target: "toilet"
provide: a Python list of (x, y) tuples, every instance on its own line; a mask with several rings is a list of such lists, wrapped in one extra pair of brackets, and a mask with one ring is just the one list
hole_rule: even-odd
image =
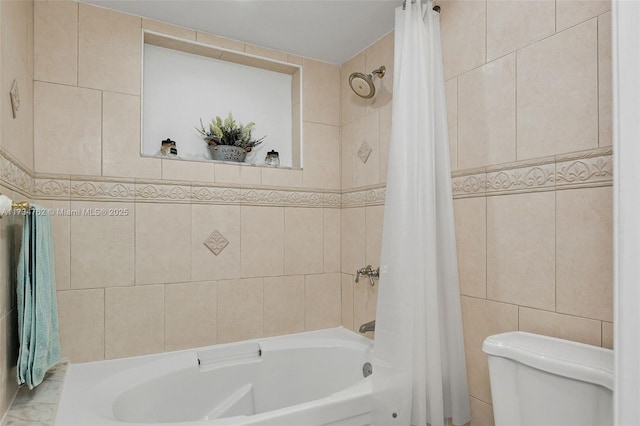
[(578, 426), (604, 426), (613, 424), (613, 405), (614, 363), (612, 350), (550, 337), (523, 332), (510, 332), (491, 336), (484, 341), (483, 350), (488, 357), (495, 426), (544, 426), (555, 425)]

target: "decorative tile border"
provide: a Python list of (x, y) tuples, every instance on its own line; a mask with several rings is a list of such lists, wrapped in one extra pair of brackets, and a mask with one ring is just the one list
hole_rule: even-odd
[(341, 199), (341, 207), (356, 207), (374, 205), (383, 205), (385, 200), (386, 187), (384, 185), (362, 190), (358, 190), (343, 193)]
[(0, 153), (0, 181), (9, 188), (18, 192), (27, 197), (34, 192), (34, 180), (32, 175), (25, 169), (13, 161), (10, 157), (3, 153)]

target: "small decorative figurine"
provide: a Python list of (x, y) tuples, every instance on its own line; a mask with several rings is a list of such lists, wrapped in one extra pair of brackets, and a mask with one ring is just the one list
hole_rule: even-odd
[(161, 146), (161, 155), (166, 156), (177, 156), (178, 152), (177, 154), (176, 142), (168, 138), (168, 139), (162, 141)]
[(279, 166), (280, 162), (279, 157), (279, 153), (274, 150), (272, 150), (267, 153), (265, 160), (265, 164), (271, 166)]

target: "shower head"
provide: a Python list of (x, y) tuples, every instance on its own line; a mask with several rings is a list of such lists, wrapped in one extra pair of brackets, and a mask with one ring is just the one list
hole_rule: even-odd
[(349, 84), (354, 93), (360, 97), (366, 99), (372, 98), (375, 94), (376, 90), (373, 81), (373, 77), (376, 76), (380, 78), (384, 77), (386, 70), (386, 66), (382, 66), (367, 75), (359, 72), (352, 73), (349, 78)]

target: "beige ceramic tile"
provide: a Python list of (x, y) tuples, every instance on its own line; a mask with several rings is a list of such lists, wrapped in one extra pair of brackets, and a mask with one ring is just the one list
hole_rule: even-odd
[(231, 50), (241, 51), (242, 52), (245, 48), (245, 44), (242, 42), (227, 38), (221, 37), (206, 33), (197, 32), (197, 41), (202, 43), (211, 45)]
[(470, 395), (486, 403), (491, 403), (491, 395), (487, 357), (482, 350), (483, 341), (490, 335), (511, 331), (516, 331), (518, 327), (518, 307), (514, 305), (462, 296), (461, 301), (463, 321), (468, 383)]
[[(2, 12), (3, 64), (5, 71), (12, 69), (16, 66), (24, 67), (26, 75), (33, 76), (33, 18), (34, 16), (33, 3), (29, 1), (12, 1), (10, 2), (3, 2)], [(6, 78), (10, 80), (16, 77), (7, 75)]]
[(258, 167), (223, 164), (215, 164), (215, 178), (217, 183), (232, 183), (239, 184), (260, 185), (261, 183), (261, 169)]
[(601, 323), (600, 321), (528, 308), (519, 307), (519, 330), (532, 333), (550, 336), (592, 345), (601, 346)]
[(506, 54), (514, 52), (518, 49), (527, 45), (532, 42), (553, 34), (555, 30), (555, 0), (533, 0), (519, 1), (487, 0), (487, 60), (491, 61)]
[(610, 146), (612, 143), (612, 87), (611, 36), (611, 13), (607, 13), (598, 17), (598, 77), (599, 121), (599, 146)]
[(379, 110), (379, 147), (380, 151), (379, 160), (379, 183), (385, 183), (387, 179), (390, 146), (391, 140), (392, 107), (392, 105), (390, 104)]
[(341, 246), (341, 210), (336, 208), (325, 208), (324, 211), (323, 236), (324, 250), (324, 272), (340, 272), (341, 256), (340, 252)]
[(495, 422), (494, 421), (493, 408), (491, 405), (470, 396), (470, 406), (472, 419), (469, 426), (494, 426)]
[[(450, 160), (451, 170), (454, 171), (458, 169), (457, 165), (458, 161), (458, 79), (452, 79), (445, 82), (445, 98), (447, 109), (447, 118), (449, 142)], [(381, 115), (381, 132), (383, 124), (382, 115)], [(390, 119), (389, 121), (389, 130), (390, 128)]]
[(300, 56), (289, 54), (287, 56), (287, 62), (298, 65), (303, 65), (303, 62), (304, 58)]
[(594, 148), (598, 146), (597, 50), (597, 20), (592, 20), (517, 51), (517, 156), (519, 160)]
[[(380, 177), (380, 163), (379, 122), (379, 112), (375, 111), (365, 117), (354, 122), (353, 131), (353, 138), (351, 142), (351, 160), (353, 164), (353, 183), (354, 187), (358, 187), (372, 185), (379, 183)], [(372, 150), (364, 163), (358, 153), (365, 143)]]
[(206, 346), (212, 345), (217, 342), (217, 282), (190, 282), (188, 283), (172, 284), (165, 286), (165, 351), (169, 351)]
[(614, 349), (614, 331), (613, 324), (608, 322), (602, 322), (602, 347), (610, 349)]
[[(134, 285), (134, 204), (130, 203), (71, 202), (72, 211), (78, 212), (79, 216), (71, 216), (71, 289)], [(123, 215), (108, 215), (111, 209), (123, 213)]]
[(272, 59), (287, 62), (288, 58), (287, 53), (280, 51), (268, 48), (247, 43), (245, 46), (245, 53)]
[(441, 4), (441, 12), (440, 16), (442, 40), (444, 75), (445, 80), (461, 74), (485, 63), (485, 38), (486, 2), (481, 0), (444, 0)]
[(70, 216), (65, 212), (70, 209), (70, 201), (38, 200), (33, 200), (38, 204), (54, 210), (55, 214), (51, 216), (53, 231), (54, 249), (54, 253), (56, 276), (56, 289), (61, 290), (70, 289), (71, 263), (71, 231)]
[(486, 276), (486, 263), (487, 259), (486, 246), (487, 242), (486, 215), (486, 198), (480, 198), (454, 199), (454, 206), (456, 233), (460, 290), (461, 294), (471, 296), (485, 298), (487, 293)]
[(344, 190), (353, 188), (353, 159), (352, 161), (353, 151), (352, 147), (353, 143), (353, 131), (354, 123), (342, 124), (341, 131), (341, 189)]
[[(240, 205), (197, 205), (193, 204), (191, 208), (191, 279), (195, 281), (225, 279), (234, 279), (240, 277)], [(216, 230), (229, 242), (216, 256), (204, 243)]]
[[(22, 221), (22, 217), (12, 216), (0, 221), (0, 318), (15, 308), (16, 303), (15, 290), (16, 292), (17, 260), (19, 255), (18, 248), (20, 244), (22, 233), (21, 225)], [(12, 199), (16, 199), (15, 193), (7, 188), (0, 186), (0, 192)]]
[(305, 276), (305, 331), (336, 327), (341, 325), (341, 316), (342, 312), (341, 301), (342, 292), (341, 287), (341, 274), (337, 273), (327, 273), (329, 274), (311, 275)]
[[(7, 153), (17, 162), (29, 170), (33, 169), (34, 159), (33, 145), (34, 135), (34, 91), (33, 78), (24, 62), (16, 54), (12, 55), (3, 54), (2, 88), (7, 97), (6, 101), (0, 104), (3, 120), (0, 128), (2, 149)], [(20, 99), (20, 106), (17, 116), (13, 118), (11, 105), (8, 95), (15, 80), (18, 87)], [(4, 40), (2, 49), (12, 51), (7, 46), (11, 41)], [(21, 2), (5, 2), (3, 12), (7, 9), (7, 5)]]
[(296, 109), (299, 109), (299, 105), (301, 101), (300, 97), (301, 91), (301, 79), (302, 71), (301, 69), (297, 71), (292, 75), (291, 88), (291, 97), (292, 109), (294, 114), (296, 113)]
[(487, 297), (491, 299), (531, 307), (549, 310), (555, 310), (555, 255), (556, 251), (555, 236), (555, 194), (551, 192), (499, 196), (487, 198)]
[(511, 54), (460, 76), (458, 80), (458, 163), (460, 170), (516, 161), (516, 54)]
[(613, 321), (613, 306), (612, 199), (612, 187), (557, 191), (557, 275), (557, 299), (556, 310), (559, 312), (607, 321)]
[(189, 239), (190, 231), (190, 206), (177, 204), (155, 204), (137, 203), (135, 211), (136, 222), (135, 226), (136, 274), (136, 284), (166, 283), (190, 281), (190, 243)]
[(301, 187), (303, 183), (303, 170), (284, 169), (265, 167), (261, 167), (262, 185), (286, 187)]
[(153, 20), (142, 18), (142, 29), (177, 37), (189, 40), (196, 40), (196, 32), (190, 29), (169, 24)]
[(284, 232), (285, 228), (284, 219), (284, 207), (269, 207), (241, 206), (241, 277), (283, 276), (284, 270)]
[(607, 12), (611, 9), (611, 0), (556, 0), (556, 31), (561, 31), (575, 25)]
[(161, 159), (141, 157), (140, 126), (140, 96), (135, 96), (104, 91), (102, 95), (102, 176), (125, 177), (133, 177), (161, 179)]
[(103, 360), (105, 356), (105, 342), (104, 338), (105, 324), (105, 305), (103, 288), (90, 290), (58, 291), (57, 296), (60, 341), (62, 356), (67, 357), (74, 363)]
[(209, 162), (188, 161), (172, 160), (168, 160), (162, 159), (162, 179), (169, 180), (175, 180), (197, 182), (214, 182), (214, 164)]
[(140, 95), (142, 44), (141, 18), (135, 16), (83, 4), (79, 4), (78, 76), (78, 86), (126, 93), (136, 95)]
[(323, 258), (324, 252), (323, 239), (323, 227), (324, 217), (322, 208), (285, 208), (285, 275), (322, 273), (324, 269), (324, 263)]
[(300, 103), (294, 103), (292, 107), (292, 147), (291, 151), (292, 163), (292, 167), (300, 168), (303, 165), (301, 164), (302, 158), (301, 154), (302, 146), (302, 133), (301, 110)]
[(263, 278), (258, 278), (226, 281), (219, 281), (218, 286), (218, 343), (246, 340), (263, 336)]
[(310, 188), (333, 189), (340, 189), (340, 127), (306, 122), (305, 121), (303, 130), (304, 134), (304, 157), (303, 182), (305, 187)]
[[(379, 283), (376, 279), (376, 286), (370, 286), (370, 281), (368, 277), (360, 277), (359, 282), (357, 283), (353, 282), (353, 328), (356, 332), (362, 324), (376, 319), (376, 313)], [(365, 334), (368, 338), (373, 338), (373, 332), (369, 332)]]
[(0, 344), (6, 354), (2, 364), (3, 389), (2, 402), (2, 412), (6, 412), (13, 401), (18, 389), (17, 382), (14, 378), (16, 377), (16, 366), (14, 361), (18, 356), (18, 329), (16, 316), (10, 313), (0, 320)]
[(357, 269), (365, 266), (366, 245), (365, 236), (365, 207), (351, 208), (343, 209), (341, 220), (342, 221), (341, 232), (342, 272), (350, 274), (354, 274)]
[(55, 173), (93, 175), (101, 175), (101, 92), (95, 90), (85, 89), (46, 83), (35, 82), (34, 100), (35, 104), (34, 115), (34, 151), (35, 169), (41, 173)]
[(264, 336), (270, 336), (288, 334), (300, 332), (304, 331), (304, 276), (288, 276), (286, 277), (272, 277), (264, 279)]
[(336, 126), (340, 125), (340, 103), (341, 99), (340, 94), (340, 67), (336, 65), (305, 58), (303, 64), (303, 116), (305, 121)]
[(44, 81), (71, 85), (75, 85), (77, 81), (77, 52), (78, 42), (77, 38), (78, 24), (78, 3), (70, 1), (35, 1), (34, 6), (34, 79)]
[(365, 116), (367, 100), (358, 97), (352, 90), (349, 85), (349, 77), (353, 72), (369, 73), (365, 68), (365, 51), (361, 52), (341, 66), (341, 76), (340, 80), (341, 84), (341, 124), (343, 125)]
[(383, 219), (384, 213), (384, 206), (369, 206), (365, 208), (365, 237), (366, 241), (365, 248), (365, 263), (371, 265), (375, 268), (380, 267), (380, 260), (382, 244)]
[(342, 274), (342, 298), (341, 302), (342, 310), (342, 321), (341, 325), (349, 330), (353, 330), (354, 326), (354, 308), (353, 304), (354, 292), (354, 279), (353, 275), (346, 274)]
[(164, 346), (164, 286), (142, 286), (140, 287), (114, 288), (105, 288), (105, 358), (109, 359), (163, 352)]
[(385, 66), (385, 76), (381, 79), (375, 77), (373, 81), (376, 88), (375, 96), (367, 101), (366, 106), (368, 113), (390, 105), (392, 100), (394, 75), (394, 31), (390, 31), (365, 50), (365, 71), (360, 71), (366, 74), (368, 74), (382, 66)]

